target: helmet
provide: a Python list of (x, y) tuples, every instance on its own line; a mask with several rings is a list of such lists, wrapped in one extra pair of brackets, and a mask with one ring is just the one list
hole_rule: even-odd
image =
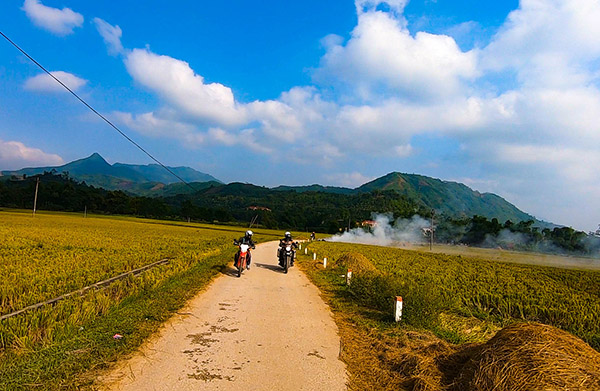
[(285, 232), (285, 237), (287, 238), (291, 238), (291, 234), (288, 230), (288, 232)]
[(246, 235), (247, 237), (251, 237), (253, 234), (254, 233), (250, 230), (248, 230), (247, 232), (246, 230)]

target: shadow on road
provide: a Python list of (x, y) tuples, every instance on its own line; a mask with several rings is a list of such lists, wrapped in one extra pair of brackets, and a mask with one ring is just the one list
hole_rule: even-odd
[(231, 265), (224, 267), (221, 271), (221, 273), (227, 276), (234, 277), (236, 277), (237, 279), (238, 275), (237, 268), (233, 267), (233, 265)]
[(264, 268), (269, 270), (278, 272), (283, 273), (283, 268), (277, 265), (269, 264), (256, 263), (255, 266), (257, 267)]

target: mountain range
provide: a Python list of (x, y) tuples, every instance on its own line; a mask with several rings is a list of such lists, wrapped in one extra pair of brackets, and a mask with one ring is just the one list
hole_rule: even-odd
[(235, 183), (227, 185), (210, 175), (187, 167), (168, 167), (192, 186), (182, 183), (158, 164), (138, 165), (116, 163), (112, 165), (108, 163), (97, 152), (90, 156), (58, 167), (42, 167), (0, 172), (5, 177), (41, 174), (45, 171), (66, 172), (72, 178), (90, 185), (111, 190), (122, 190), (132, 194), (156, 197), (165, 197), (193, 193), (199, 191), (232, 195), (252, 193), (263, 196), (280, 192), (315, 192), (339, 194), (345, 195), (381, 191), (393, 191), (439, 213), (459, 217), (470, 217), (474, 215), (496, 218), (501, 222), (510, 220), (514, 222), (532, 220), (544, 224), (497, 195), (490, 193), (482, 193), (473, 190), (461, 183), (445, 181), (421, 175), (393, 172), (353, 189), (341, 187), (324, 186), (316, 184), (307, 186), (279, 186), (271, 189), (258, 186)]
[[(30, 176), (53, 171), (60, 173), (67, 173), (72, 178), (95, 187), (101, 187), (108, 190), (122, 190), (136, 195), (157, 196), (166, 196), (184, 192), (192, 192), (187, 190), (177, 191), (183, 187), (187, 187), (174, 176), (158, 164), (140, 165), (117, 163), (111, 165), (97, 152), (88, 157), (77, 160), (61, 166), (49, 167), (24, 168), (16, 171), (0, 171), (1, 176)], [(167, 167), (172, 171), (187, 182), (223, 184), (211, 175), (200, 172), (188, 167)], [(203, 185), (196, 188), (203, 189)]]
[(480, 193), (461, 183), (442, 180), (421, 175), (392, 172), (354, 189), (316, 185), (294, 187), (290, 186), (280, 186), (273, 189), (279, 191), (292, 191), (303, 192), (312, 191), (342, 194), (366, 193), (376, 191), (393, 191), (408, 198), (437, 212), (457, 217), (470, 217), (478, 215), (490, 218), (496, 218), (501, 222), (508, 220), (515, 222), (533, 220), (541, 226), (546, 226), (547, 224), (524, 212), (498, 195), (491, 193)]

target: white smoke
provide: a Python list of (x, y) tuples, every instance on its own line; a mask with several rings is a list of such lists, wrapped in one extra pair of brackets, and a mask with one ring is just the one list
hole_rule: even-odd
[(373, 216), (374, 224), (372, 227), (356, 228), (342, 234), (335, 235), (327, 240), (333, 242), (340, 242), (387, 246), (396, 245), (404, 243), (423, 243), (426, 239), (423, 233), (423, 228), (430, 228), (430, 222), (416, 215), (409, 219), (398, 219), (393, 222), (393, 217), (389, 214), (377, 214)]
[(517, 249), (521, 249), (528, 245), (529, 239), (526, 235), (518, 232), (513, 232), (508, 229), (503, 229), (496, 235), (487, 234), (484, 242), (480, 245), (481, 247), (490, 248)]

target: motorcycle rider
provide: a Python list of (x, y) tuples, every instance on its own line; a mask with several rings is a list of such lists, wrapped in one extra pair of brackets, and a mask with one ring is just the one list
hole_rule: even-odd
[[(250, 248), (254, 249), (255, 247), (255, 243), (252, 239), (253, 232), (251, 230), (247, 230), (245, 234), (245, 236), (241, 237), (238, 241), (234, 240), (234, 245), (247, 244)], [(250, 270), (251, 257), (251, 253), (249, 249), (247, 255), (246, 268)], [(235, 255), (234, 260), (234, 266), (237, 267), (237, 265), (240, 253), (240, 249)]]
[[(298, 247), (298, 243), (293, 241), (290, 231), (286, 232), (285, 233), (284, 238), (280, 240), (278, 251), (279, 266), (284, 267), (283, 263), (284, 261), (282, 256), (281, 255), (286, 246), (292, 246), (293, 249)], [(291, 265), (289, 266), (294, 266), (295, 255), (296, 251), (294, 249), (292, 252)]]

